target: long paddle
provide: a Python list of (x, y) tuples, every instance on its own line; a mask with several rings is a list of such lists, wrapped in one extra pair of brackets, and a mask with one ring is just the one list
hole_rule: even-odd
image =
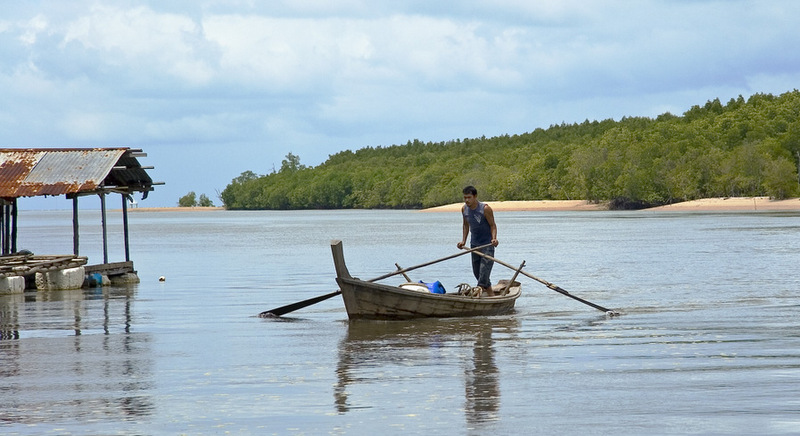
[[(412, 282), (411, 278), (404, 272), (402, 274), (404, 278), (405, 278), (408, 283)], [(403, 268), (397, 263), (395, 263), (395, 267), (396, 266), (398, 270), (401, 270)]]
[(619, 313), (583, 299), (572, 294), (562, 288), (544, 280), (536, 277), (514, 266), (499, 260), (493, 257), (480, 252), (474, 252), (478, 255), (511, 269), (520, 273), (530, 278), (543, 284), (547, 287), (564, 295), (604, 312), (610, 316), (617, 316)]
[[(273, 309), (261, 312), (258, 316), (264, 318), (275, 316), (280, 316), (320, 302), (341, 294), (341, 289), (330, 293)], [(443, 258), (406, 268), (397, 270), (391, 273), (383, 275), (367, 281), (374, 282), (399, 274), (404, 274), (409, 271), (447, 260), (488, 247), (491, 243), (486, 245), (466, 250)]]
[(421, 264), (401, 269), (395, 271), (381, 276), (368, 281), (371, 282), (378, 281), (399, 274), (403, 274), (406, 272), (423, 267), (461, 256), (468, 253), (475, 252), (479, 252), (476, 250), (480, 250), (489, 246), (493, 244), (487, 244), (478, 247), (467, 249), (463, 249), (466, 250), (455, 254), (439, 259), (431, 261)]
[(323, 301), (342, 293), (338, 290), (331, 293), (309, 299), (294, 303), (270, 310), (262, 312), (257, 316), (264, 318), (275, 316), (277, 317)]

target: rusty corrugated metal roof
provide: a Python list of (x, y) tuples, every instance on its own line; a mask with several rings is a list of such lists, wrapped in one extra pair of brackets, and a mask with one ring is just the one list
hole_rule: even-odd
[(152, 181), (145, 171), (140, 167), (128, 148), (97, 148), (95, 149), (0, 149), (0, 198), (11, 198), (45, 195), (53, 196), (89, 192), (111, 185), (118, 185), (120, 177), (109, 177), (110, 173), (126, 153), (126, 168), (133, 166), (136, 170), (125, 169), (124, 172), (133, 172), (133, 177), (126, 177), (126, 182), (132, 182), (135, 191), (151, 190)]

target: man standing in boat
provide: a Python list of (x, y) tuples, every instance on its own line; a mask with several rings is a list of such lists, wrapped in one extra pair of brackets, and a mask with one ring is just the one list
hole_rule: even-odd
[[(491, 245), (479, 251), (490, 256), (494, 257), (494, 248), (498, 245), (497, 234), (497, 229), (494, 218), (493, 211), (490, 206), (477, 200), (477, 189), (472, 186), (468, 186), (463, 189), (463, 196), (465, 204), (462, 208), (463, 226), (463, 236), (457, 247), (461, 250), (466, 244), (467, 236), (471, 233), (470, 244), (472, 248), (484, 245), (491, 244)], [(491, 286), (490, 276), (493, 265), (492, 261), (472, 252), (472, 267), (475, 278), (479, 281), (477, 285), (485, 290), (488, 296), (494, 296)]]

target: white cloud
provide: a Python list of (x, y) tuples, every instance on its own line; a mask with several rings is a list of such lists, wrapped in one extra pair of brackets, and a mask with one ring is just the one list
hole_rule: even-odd
[(193, 84), (201, 84), (206, 83), (213, 78), (213, 67), (209, 63), (207, 50), (200, 27), (188, 17), (175, 14), (157, 13), (145, 6), (127, 9), (96, 5), (91, 8), (88, 14), (68, 24), (64, 32), (62, 48), (71, 44), (80, 44), (85, 50), (97, 52), (101, 62), (109, 66), (123, 68), (133, 68), (155, 79), (165, 73)]
[(210, 17), (204, 20), (203, 26), (207, 39), (221, 48), (220, 66), (222, 74), (230, 80), (245, 80), (247, 86), (277, 90), (308, 84), (320, 74), (330, 70), (328, 61), (332, 46), (331, 42), (325, 39), (326, 35), (317, 28), (312, 20), (276, 19), (268, 17), (247, 17), (235, 15)]
[(38, 35), (40, 33), (47, 29), (48, 25), (47, 19), (41, 15), (37, 15), (29, 20), (28, 22), (23, 25), (23, 32), (20, 34), (19, 39), (24, 45), (31, 45), (35, 43)]
[[(554, 1), (500, 0), (427, 1), (351, 0), (340, 2), (316, 0), (262, 2), (226, 0), (160, 2), (141, 0), (110, 2), (45, 0), (38, 2), (10, 2), (0, 25), (0, 146), (36, 145), (239, 148), (221, 163), (213, 153), (196, 164), (208, 173), (234, 171), (205, 179), (219, 189), (242, 170), (266, 171), (289, 151), (300, 153), (303, 163), (314, 165), (342, 149), (398, 143), (411, 139), (435, 141), (477, 136), (520, 133), (562, 122), (685, 111), (690, 105), (759, 92), (781, 93), (797, 87), (800, 76), (800, 34), (795, 29), (800, 3), (788, 1)], [(176, 186), (181, 194), (201, 187)], [(164, 153), (168, 160), (182, 153)]]
[(108, 115), (103, 113), (89, 113), (85, 112), (69, 111), (65, 116), (60, 123), (61, 129), (68, 138), (80, 141), (92, 141), (106, 138), (109, 130), (114, 124)]

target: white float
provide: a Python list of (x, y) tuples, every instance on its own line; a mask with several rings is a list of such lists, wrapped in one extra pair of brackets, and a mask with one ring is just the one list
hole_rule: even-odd
[(9, 277), (0, 278), (0, 294), (13, 294), (24, 293), (25, 285), (25, 281), (24, 277), (20, 276), (11, 276)]
[(39, 290), (57, 290), (80, 289), (83, 285), (85, 277), (85, 270), (83, 266), (79, 267), (63, 269), (41, 273), (36, 273), (35, 277), (36, 287)]

